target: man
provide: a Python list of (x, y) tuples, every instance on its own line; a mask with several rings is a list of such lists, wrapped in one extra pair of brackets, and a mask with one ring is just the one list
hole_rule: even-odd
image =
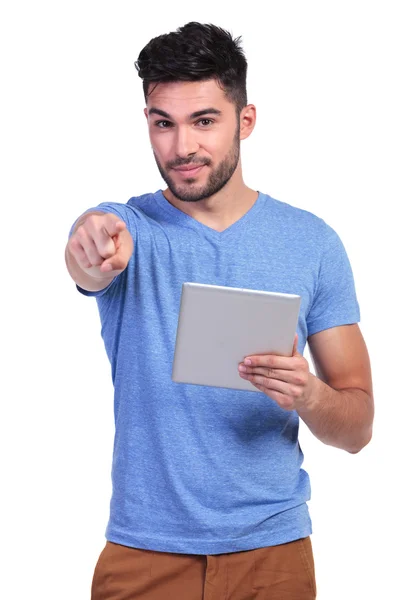
[[(246, 60), (239, 44), (227, 32), (212, 25), (190, 23), (174, 32), (154, 39), (142, 50), (136, 65), (144, 84), (145, 110), (154, 157), (168, 188), (130, 199), (126, 204), (110, 202), (88, 210), (73, 226), (65, 253), (69, 273), (83, 294), (96, 297), (102, 324), (102, 335), (111, 364), (115, 395), (115, 438), (113, 462), (113, 491), (105, 546), (96, 566), (92, 587), (92, 600), (121, 599), (243, 600), (247, 598), (275, 600), (307, 600), (317, 597), (307, 501), (310, 497), (309, 477), (301, 467), (303, 456), (298, 443), (299, 417), (321, 441), (356, 454), (371, 438), (374, 408), (368, 354), (358, 326), (359, 314), (352, 273), (343, 245), (335, 232), (318, 217), (278, 201), (244, 185), (239, 143), (250, 135), (255, 125), (256, 108), (246, 100)], [(181, 288), (184, 281), (300, 294), (302, 301), (292, 357), (250, 356), (237, 367), (241, 376), (254, 384), (263, 394), (175, 383), (170, 380)], [(312, 375), (302, 353), (308, 341), (318, 377)]]

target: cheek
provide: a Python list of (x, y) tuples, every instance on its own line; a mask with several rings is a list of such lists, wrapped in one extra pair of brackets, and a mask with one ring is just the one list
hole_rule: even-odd
[(151, 134), (150, 132), (150, 142), (153, 150), (157, 157), (161, 158), (167, 154), (168, 154), (168, 148), (169, 144), (167, 138), (170, 136)]
[(208, 142), (208, 147), (211, 153), (213, 153), (219, 159), (223, 159), (227, 154), (231, 150), (233, 142), (232, 136), (232, 132), (230, 131), (223, 132), (219, 131), (214, 134), (209, 138)]

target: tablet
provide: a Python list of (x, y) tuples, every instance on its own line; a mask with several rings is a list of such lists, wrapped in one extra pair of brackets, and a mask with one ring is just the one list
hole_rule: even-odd
[(254, 354), (274, 354), (288, 356), (292, 355), (301, 299), (300, 295), (244, 289), (187, 282), (182, 285), (181, 300), (172, 372), (172, 380), (176, 382), (219, 387), (258, 392), (260, 391), (248, 381), (241, 378), (238, 371), (238, 365), (247, 356)]

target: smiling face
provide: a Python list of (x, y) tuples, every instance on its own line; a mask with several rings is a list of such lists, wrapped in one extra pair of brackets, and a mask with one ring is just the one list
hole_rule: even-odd
[(224, 92), (215, 80), (208, 81), (163, 83), (157, 84), (154, 89), (150, 88), (145, 111), (148, 121), (150, 139), (156, 162), (162, 177), (175, 197), (182, 201), (195, 202), (211, 197), (223, 188), (236, 171), (240, 156), (240, 140), (249, 134), (241, 135), (240, 121), (234, 104), (228, 100)]

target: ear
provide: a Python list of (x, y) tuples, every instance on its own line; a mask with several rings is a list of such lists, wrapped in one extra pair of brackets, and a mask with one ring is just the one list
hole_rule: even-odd
[(144, 108), (144, 113), (147, 120), (148, 120), (148, 112), (147, 108)]
[(240, 139), (243, 140), (247, 138), (252, 132), (255, 126), (256, 122), (256, 108), (252, 103), (243, 108), (240, 114)]

